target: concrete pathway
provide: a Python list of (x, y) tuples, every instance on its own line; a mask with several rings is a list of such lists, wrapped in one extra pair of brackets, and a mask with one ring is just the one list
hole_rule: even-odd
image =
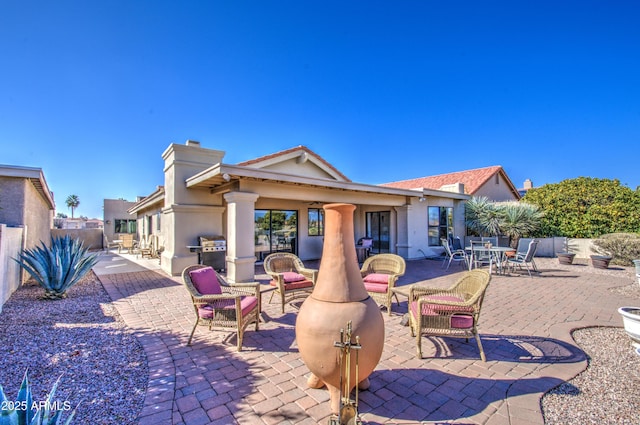
[[(423, 359), (416, 358), (416, 344), (407, 327), (401, 324), (402, 315), (407, 311), (406, 299), (393, 305), (391, 317), (383, 311), (386, 329), (386, 342), (381, 361), (370, 377), (371, 389), (360, 393), (360, 416), (364, 423), (383, 424), (453, 423), (458, 424), (543, 424), (539, 398), (548, 390), (573, 377), (587, 366), (585, 355), (574, 343), (570, 335), (572, 329), (591, 326), (623, 326), (616, 308), (629, 302), (608, 288), (630, 284), (636, 278), (630, 268), (613, 269), (601, 274), (591, 272), (588, 265), (558, 266), (556, 259), (539, 259), (540, 276), (494, 276), (486, 295), (479, 327), (487, 359), (486, 363), (481, 360), (474, 340), (423, 338)], [(146, 351), (150, 376), (144, 407), (138, 417), (140, 425), (177, 424), (327, 424), (330, 415), (328, 391), (306, 388), (307, 369), (297, 352), (294, 329), (298, 304), (288, 305), (282, 315), (278, 303), (269, 304), (269, 295), (263, 297), (263, 322), (256, 333), (250, 326), (245, 333), (242, 353), (235, 351), (235, 333), (197, 328), (192, 347), (185, 346), (195, 317), (188, 294), (178, 277), (169, 277), (161, 271), (156, 260), (136, 260), (134, 256), (106, 254), (94, 269), (128, 327), (132, 329)], [(401, 285), (427, 280), (433, 286), (449, 286), (463, 270), (456, 266), (445, 272), (437, 260), (416, 260), (407, 263), (407, 272), (400, 281)], [(260, 266), (256, 266), (256, 278), (269, 290), (267, 277)]]

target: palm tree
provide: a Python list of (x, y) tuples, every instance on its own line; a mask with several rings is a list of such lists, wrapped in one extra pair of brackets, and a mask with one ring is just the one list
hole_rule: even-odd
[(69, 195), (65, 202), (67, 206), (67, 207), (71, 209), (72, 219), (74, 218), (74, 209), (78, 207), (80, 203), (79, 199), (77, 195)]

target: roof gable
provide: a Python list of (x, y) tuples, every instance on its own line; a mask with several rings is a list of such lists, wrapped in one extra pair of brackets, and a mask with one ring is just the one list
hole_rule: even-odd
[(510, 190), (513, 192), (516, 199), (520, 198), (518, 191), (506, 174), (501, 166), (492, 166), (481, 168), (419, 178), (387, 183), (380, 186), (409, 189), (424, 188), (438, 190), (447, 185), (453, 185), (457, 183), (463, 183), (465, 188), (465, 193), (472, 195), (476, 194), (489, 180), (498, 174), (505, 180)]
[(236, 165), (281, 172), (289, 174), (328, 179), (346, 182), (351, 182), (348, 178), (320, 156), (305, 146), (300, 145), (296, 147), (239, 163)]

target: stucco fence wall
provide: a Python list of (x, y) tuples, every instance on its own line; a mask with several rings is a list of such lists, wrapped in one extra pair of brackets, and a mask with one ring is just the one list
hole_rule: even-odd
[[(536, 253), (536, 257), (556, 257), (556, 253), (561, 252), (568, 252), (575, 253), (577, 258), (589, 259), (589, 256), (596, 253), (593, 249), (592, 239), (584, 239), (560, 237), (552, 237), (548, 238), (537, 238), (539, 241)], [(499, 237), (499, 242), (501, 246), (506, 246), (508, 243), (508, 238)], [(469, 237), (467, 237), (465, 246), (469, 246)]]
[(12, 293), (18, 288), (21, 283), (21, 268), (17, 262), (12, 259), (17, 258), (22, 248), (24, 233), (24, 228), (20, 227), (8, 227), (4, 224), (0, 224), (0, 313), (4, 303), (8, 300)]
[(79, 239), (84, 242), (84, 246), (90, 250), (102, 250), (104, 238), (102, 229), (52, 229), (51, 231), (52, 237), (63, 237), (68, 234), (74, 239)]

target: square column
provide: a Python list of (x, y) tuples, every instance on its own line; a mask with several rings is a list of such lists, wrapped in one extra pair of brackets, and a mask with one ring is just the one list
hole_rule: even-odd
[(226, 259), (227, 267), (227, 277), (230, 283), (249, 282), (255, 281), (255, 245), (254, 241), (255, 229), (255, 203), (260, 196), (254, 193), (238, 192), (231, 192), (224, 195), (227, 205), (227, 255)]

